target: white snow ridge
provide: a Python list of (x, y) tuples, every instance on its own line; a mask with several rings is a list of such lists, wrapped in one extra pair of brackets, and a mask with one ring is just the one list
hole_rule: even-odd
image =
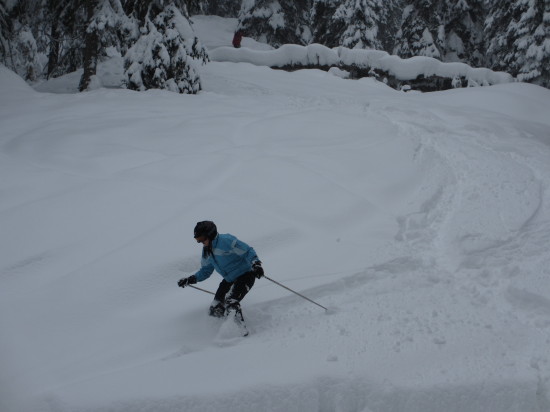
[[(0, 72), (0, 412), (130, 412), (141, 411), (310, 412), (549, 412), (550, 400), (550, 90), (518, 83), (423, 94), (399, 92), (371, 79), (347, 80), (319, 70), (277, 71), (244, 63), (212, 62), (199, 69), (204, 90), (195, 96), (152, 90), (144, 92), (105, 88), (79, 94), (38, 93), (2, 66)], [(329, 313), (262, 278), (241, 303), (250, 335), (221, 345), (216, 341), (221, 322), (206, 315), (212, 297), (198, 290), (177, 288), (177, 280), (199, 269), (200, 248), (191, 235), (197, 220), (214, 219), (221, 233), (232, 233), (255, 248), (268, 276), (331, 309)], [(73, 91), (79, 76), (67, 76), (39, 89)], [(221, 278), (216, 274), (198, 286), (213, 292)]]

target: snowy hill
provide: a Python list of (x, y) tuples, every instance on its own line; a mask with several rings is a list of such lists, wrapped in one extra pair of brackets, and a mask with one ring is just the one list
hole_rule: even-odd
[[(82, 94), (37, 93), (4, 67), (0, 68), (0, 404), (1, 412), (52, 411), (373, 411), (439, 412), (444, 411), (550, 411), (550, 251), (550, 91), (536, 86), (518, 83), (426, 94), (403, 94), (371, 79), (352, 81), (314, 70), (289, 73), (243, 63), (212, 62), (201, 69), (204, 89), (197, 97), (161, 91), (136, 92), (106, 88)], [(265, 280), (258, 281), (242, 305), (252, 335), (234, 344), (221, 347), (214, 339), (220, 325), (206, 315), (211, 297), (197, 290), (177, 288), (177, 280), (198, 270), (200, 249), (191, 234), (196, 221), (213, 218), (222, 233), (232, 233), (255, 247), (269, 276), (332, 309), (330, 314)], [(214, 291), (220, 278), (215, 275), (199, 286)]]

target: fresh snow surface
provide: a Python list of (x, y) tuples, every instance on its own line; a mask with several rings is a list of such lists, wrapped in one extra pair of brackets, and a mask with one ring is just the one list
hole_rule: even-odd
[[(243, 63), (210, 63), (201, 69), (204, 91), (195, 97), (157, 90), (137, 92), (104, 88), (81, 94), (38, 93), (7, 69), (0, 66), (0, 412), (268, 411), (429, 412), (549, 412), (550, 406), (550, 90), (519, 83), (425, 94), (397, 92), (371, 79), (349, 80), (316, 70), (289, 73)], [(267, 275), (329, 308), (329, 313), (262, 278), (242, 303), (250, 336), (221, 344), (216, 339), (221, 322), (206, 315), (211, 296), (197, 290), (177, 288), (177, 280), (198, 270), (200, 247), (191, 236), (196, 221), (214, 219), (222, 233), (230, 232), (253, 246), (264, 263)], [(198, 286), (214, 291), (221, 278), (216, 274)], [(68, 91), (76, 79), (64, 78), (55, 84)]]

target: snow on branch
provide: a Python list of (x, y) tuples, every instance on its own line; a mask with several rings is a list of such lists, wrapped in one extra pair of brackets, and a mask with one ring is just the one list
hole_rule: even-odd
[(404, 59), (380, 50), (351, 49), (343, 47), (329, 48), (319, 44), (313, 44), (306, 46), (286, 44), (275, 50), (255, 50), (244, 48), (237, 49), (228, 47), (220, 47), (210, 51), (210, 56), (213, 61), (236, 62), (246, 62), (256, 65), (289, 70), (295, 70), (303, 68), (317, 68), (327, 70), (333, 66), (350, 72), (352, 78), (375, 77), (395, 88), (408, 88), (426, 91), (472, 86), (484, 86), (516, 81), (510, 74), (503, 72), (497, 72), (484, 68), (475, 68), (463, 63), (445, 63), (433, 58), (420, 56)]

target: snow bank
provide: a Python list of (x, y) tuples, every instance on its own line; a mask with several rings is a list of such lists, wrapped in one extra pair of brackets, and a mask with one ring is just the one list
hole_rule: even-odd
[(474, 83), (481, 86), (513, 82), (514, 80), (510, 74), (502, 72), (495, 72), (489, 69), (483, 68), (475, 68), (463, 63), (444, 63), (434, 58), (420, 56), (404, 59), (394, 55), (390, 55), (384, 51), (348, 49), (341, 47), (338, 51), (343, 65), (348, 66), (356, 66), (362, 68), (370, 68), (383, 70), (393, 75), (400, 80), (413, 80), (420, 76), (428, 77), (436, 76), (448, 78), (454, 78), (463, 77)]
[(294, 66), (336, 66), (340, 65), (340, 60), (337, 54), (333, 50), (321, 45), (317, 44), (306, 46), (288, 44), (273, 50), (253, 50), (246, 48), (237, 49), (229, 47), (221, 47), (211, 51), (212, 61), (241, 62), (245, 62), (261, 66), (277, 67)]
[[(9, 69), (4, 65), (0, 64), (0, 89), (3, 94), (18, 97), (22, 95), (33, 93), (33, 89), (18, 75), (14, 72)], [(4, 98), (1, 102), (5, 102)]]
[[(400, 82), (433, 77), (452, 79), (451, 87), (476, 86), (482, 86), (513, 82), (514, 78), (509, 73), (497, 72), (484, 68), (473, 68), (463, 63), (444, 63), (436, 59), (428, 57), (416, 57), (405, 59), (377, 50), (350, 49), (343, 47), (331, 49), (319, 44), (313, 44), (308, 46), (290, 45), (285, 45), (276, 50), (260, 51), (243, 48), (237, 49), (226, 47), (220, 47), (210, 52), (212, 61), (245, 62), (256, 65), (283, 68), (317, 67), (321, 68), (332, 67), (338, 67), (346, 70), (355, 69), (355, 77), (373, 76), (378, 77), (390, 76)], [(372, 71), (381, 71), (384, 73), (376, 73)]]

